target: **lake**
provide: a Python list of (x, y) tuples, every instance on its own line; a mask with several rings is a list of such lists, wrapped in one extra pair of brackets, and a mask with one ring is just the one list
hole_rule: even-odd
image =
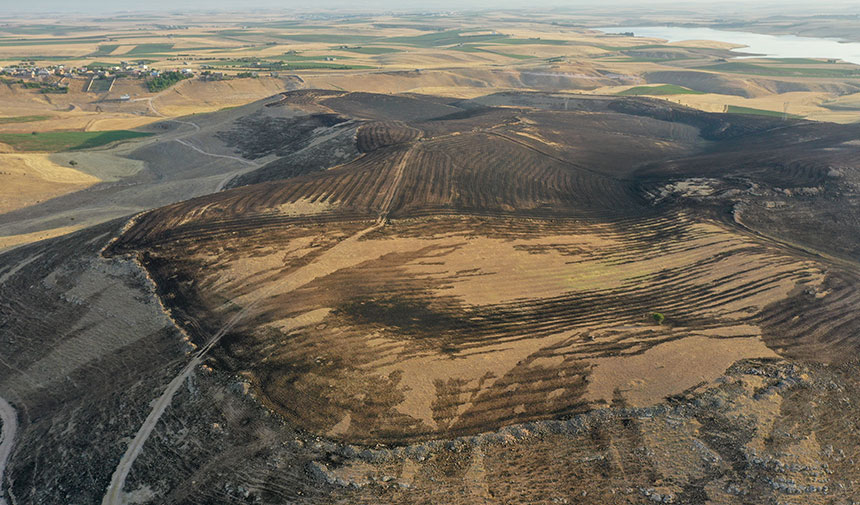
[(763, 56), (777, 58), (828, 58), (839, 59), (860, 65), (860, 43), (852, 42), (841, 42), (836, 39), (797, 36), (793, 35), (770, 35), (747, 32), (721, 30), (703, 27), (626, 26), (624, 27), (603, 27), (595, 29), (608, 33), (634, 32), (635, 36), (660, 38), (673, 42), (688, 40), (708, 40), (726, 42), (746, 46), (737, 50), (747, 53), (755, 53)]

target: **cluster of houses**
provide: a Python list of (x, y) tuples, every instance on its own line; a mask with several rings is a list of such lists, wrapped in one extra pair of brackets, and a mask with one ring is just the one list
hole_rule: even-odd
[[(146, 64), (138, 63), (122, 62), (118, 65), (105, 67), (92, 65), (78, 67), (74, 66), (67, 67), (61, 64), (41, 67), (30, 62), (29, 64), (22, 64), (6, 67), (0, 67), (0, 75), (29, 80), (48, 80), (54, 77), (64, 77), (68, 78), (77, 77), (143, 77), (160, 75), (161, 71), (149, 68)], [(185, 68), (180, 71), (193, 76), (191, 69)]]
[[(67, 88), (71, 79), (88, 79), (92, 81), (101, 79), (157, 77), (166, 72), (179, 72), (188, 77), (194, 77), (196, 72), (189, 68), (176, 68), (165, 70), (152, 69), (142, 62), (122, 62), (118, 65), (106, 66), (89, 65), (85, 66), (67, 66), (60, 64), (44, 66), (37, 66), (34, 62), (30, 61), (7, 67), (0, 67), (0, 77), (9, 77), (27, 82), (38, 83), (44, 87)], [(196, 74), (201, 80), (214, 81), (227, 79), (232, 76), (216, 70), (212, 65), (200, 65), (200, 72)], [(239, 77), (258, 77), (262, 74), (278, 78), (278, 72), (265, 72), (247, 71), (235, 75)]]
[(0, 75), (22, 79), (38, 79), (42, 78), (47, 79), (53, 76), (71, 76), (70, 72), (65, 69), (63, 65), (43, 67), (24, 65), (0, 68)]
[[(123, 62), (118, 65), (104, 67), (92, 65), (78, 67), (74, 66), (67, 67), (61, 64), (41, 67), (31, 62), (5, 67), (0, 67), (0, 75), (26, 81), (40, 83), (57, 87), (67, 87), (69, 79), (78, 78), (96, 79), (122, 77), (135, 78), (158, 77), (163, 71), (149, 68), (147, 64), (140, 62)], [(172, 69), (190, 77), (195, 73), (189, 68)]]

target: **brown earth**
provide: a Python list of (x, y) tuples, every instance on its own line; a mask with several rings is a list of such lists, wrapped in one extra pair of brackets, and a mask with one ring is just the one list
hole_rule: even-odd
[[(514, 423), (570, 416), (622, 399), (634, 405), (647, 405), (714, 380), (739, 359), (795, 356), (836, 363), (856, 348), (846, 331), (859, 325), (854, 291), (839, 291), (854, 275), (837, 243), (818, 253), (778, 238), (806, 233), (800, 223), (781, 221), (767, 238), (726, 217), (725, 207), (744, 205), (753, 194), (736, 189), (742, 159), (746, 185), (786, 188), (823, 184), (817, 169), (857, 153), (853, 148), (832, 149), (853, 135), (853, 130), (811, 123), (708, 114), (643, 99), (572, 98), (512, 93), (490, 98), (504, 107), (425, 96), (299, 91), (286, 94), (274, 107), (294, 105), (359, 121), (357, 158), (331, 169), (234, 189), (143, 214), (112, 248), (112, 254), (136, 251), (156, 280), (167, 304), (200, 345), (241, 308), (243, 316), (214, 351), (215, 367), (245, 376), (262, 402), (301, 429), (347, 441), (397, 443), (486, 432)], [(797, 297), (815, 297), (820, 308), (803, 314), (816, 331), (802, 339), (785, 341), (780, 323), (792, 317)], [(837, 198), (852, 198), (852, 192), (823, 187)], [(711, 178), (709, 183), (682, 182), (690, 177)], [(795, 149), (817, 150), (799, 160)], [(650, 315), (664, 313), (666, 321), (658, 325)], [(804, 139), (803, 147), (792, 148), (789, 139)], [(233, 138), (241, 152), (251, 146)]]

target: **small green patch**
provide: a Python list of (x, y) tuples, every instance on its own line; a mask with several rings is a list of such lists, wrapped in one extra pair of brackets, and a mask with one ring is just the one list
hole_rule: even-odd
[(352, 69), (372, 69), (376, 67), (364, 65), (342, 64), (315, 62), (306, 62), (304, 63), (290, 63), (282, 67), (285, 70), (296, 70), (319, 69), (351, 70)]
[(523, 55), (508, 53), (506, 53), (472, 45), (454, 46), (452, 49), (465, 52), (474, 53), (489, 53), (498, 55), (514, 59), (524, 60), (536, 58), (533, 56)]
[(68, 87), (62, 87), (49, 83), (36, 82), (24, 81), (19, 80), (14, 82), (20, 84), (26, 89), (34, 89), (39, 90), (40, 93), (45, 94), (64, 94), (68, 92)]
[(571, 45), (570, 41), (554, 39), (530, 38), (526, 39), (502, 37), (492, 41), (494, 43), (512, 45), (547, 45), (560, 46)]
[[(351, 57), (347, 56), (327, 55), (305, 56), (295, 52), (289, 52), (279, 56), (270, 56), (266, 58), (277, 60), (294, 62), (301, 61), (323, 61), (327, 58), (340, 59), (352, 59)], [(264, 60), (258, 60), (262, 63), (268, 63)]]
[(111, 77), (106, 77), (104, 78), (98, 78), (93, 80), (89, 87), (88, 91), (95, 93), (103, 93), (108, 92), (111, 88), (115, 79)]
[(662, 85), (652, 86), (638, 86), (627, 89), (617, 93), (618, 95), (625, 96), (630, 96), (647, 95), (654, 96), (688, 94), (704, 94), (703, 92), (694, 90), (680, 86), (667, 84)]
[(88, 55), (94, 57), (111, 55), (110, 54), (120, 46), (117, 44), (109, 44), (107, 45), (99, 45), (98, 50)]
[(170, 51), (174, 47), (174, 43), (149, 43), (147, 44), (140, 44), (136, 46), (125, 54), (128, 55), (143, 54), (156, 53), (164, 51)]
[(0, 124), (6, 124), (23, 123), (39, 121), (50, 119), (50, 116), (44, 115), (30, 115), (26, 116), (4, 117), (0, 117)]
[(92, 61), (86, 65), (86, 68), (91, 70), (108, 69), (119, 66), (119, 62)]
[[(86, 65), (86, 68), (93, 70), (98, 70), (109, 69), (120, 66), (121, 62), (119, 61), (110, 62), (100, 61), (92, 61)], [(136, 58), (133, 60), (135, 64), (149, 64), (154, 62), (158, 60), (146, 59), (142, 59)]]
[(750, 75), (773, 76), (796, 77), (852, 78), (860, 78), (860, 68), (828, 68), (829, 66), (825, 64), (815, 67), (785, 67), (761, 65), (749, 63), (737, 62), (728, 62), (726, 63), (697, 67), (697, 69), (721, 72), (736, 73)]
[(4, 26), (3, 31), (10, 33), (22, 35), (55, 35), (59, 36), (74, 32), (79, 32), (90, 31), (97, 28), (93, 26), (73, 25), (47, 24), (30, 24), (28, 25), (10, 25)]
[[(726, 112), (734, 114), (756, 115), (774, 117), (782, 117), (785, 115), (783, 112), (746, 107), (730, 105), (727, 108)], [(792, 114), (788, 114), (787, 117), (798, 119), (802, 118), (803, 116)]]
[(373, 55), (391, 54), (392, 53), (402, 52), (402, 50), (394, 48), (389, 47), (377, 46), (357, 46), (353, 47), (333, 48), (337, 50), (345, 51), (362, 54)]
[(358, 44), (378, 39), (378, 37), (365, 35), (326, 34), (320, 33), (309, 33), (307, 34), (290, 34), (276, 35), (277, 37), (300, 42), (317, 42), (337, 44)]
[(58, 45), (81, 44), (88, 44), (100, 42), (104, 40), (104, 36), (92, 36), (90, 37), (62, 38), (44, 39), (24, 39), (4, 40), (0, 41), (0, 46), (20, 46), (24, 45), (28, 46), (45, 45)]
[(113, 130), (109, 131), (99, 131), (87, 132), (71, 131), (49, 132), (35, 132), (31, 134), (17, 133), (0, 133), (0, 142), (7, 144), (19, 151), (33, 151), (54, 152), (76, 150), (98, 147), (117, 141), (149, 136), (154, 134), (125, 130)]
[(459, 44), (473, 43), (497, 41), (506, 37), (504, 35), (494, 34), (469, 34), (463, 35), (463, 30), (450, 30), (415, 36), (394, 37), (386, 39), (386, 41), (399, 44), (413, 45), (419, 47), (438, 47)]
[(653, 312), (652, 314), (651, 312), (651, 317), (658, 325), (662, 325), (665, 320), (666, 319), (664, 314), (657, 312)]

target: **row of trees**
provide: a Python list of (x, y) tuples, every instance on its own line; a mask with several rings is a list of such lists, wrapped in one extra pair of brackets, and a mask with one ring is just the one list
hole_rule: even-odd
[(171, 71), (162, 73), (158, 76), (149, 78), (146, 82), (148, 88), (150, 92), (157, 92), (168, 88), (178, 82), (189, 77), (191, 77), (178, 71)]

